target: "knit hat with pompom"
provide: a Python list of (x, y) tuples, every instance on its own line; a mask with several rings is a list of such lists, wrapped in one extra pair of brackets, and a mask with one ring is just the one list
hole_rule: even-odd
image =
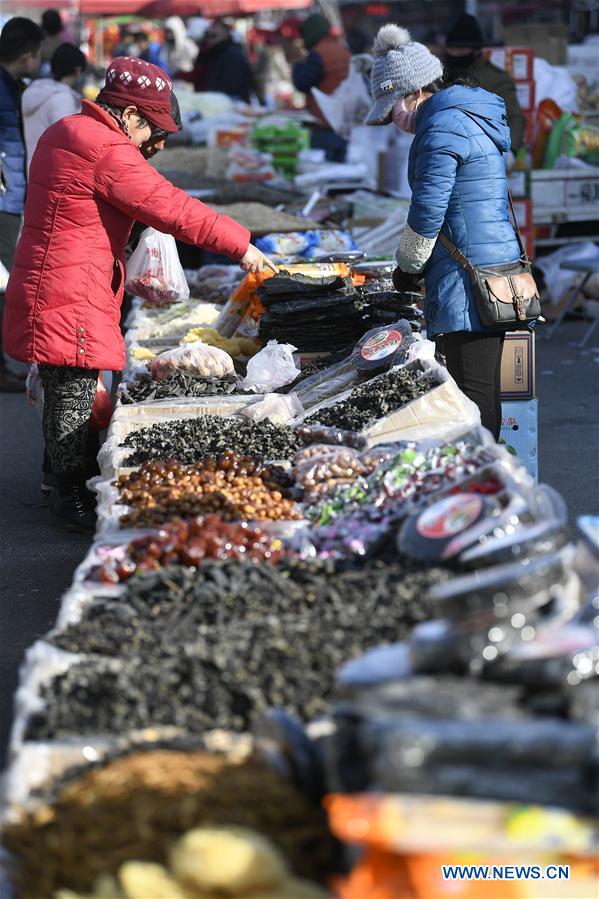
[(413, 41), (405, 28), (392, 24), (388, 24), (380, 28), (373, 46), (374, 62), (371, 75), (371, 92), (375, 101), (365, 122), (370, 125), (383, 125), (390, 123), (393, 106), (400, 99), (432, 83), (443, 75), (442, 63), (423, 44)]

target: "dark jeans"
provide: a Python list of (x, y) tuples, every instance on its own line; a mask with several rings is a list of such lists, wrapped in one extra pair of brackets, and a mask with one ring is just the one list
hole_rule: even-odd
[(501, 423), (500, 379), (502, 350), (504, 341), (504, 333), (493, 333), (455, 332), (436, 338), (437, 345), (445, 356), (448, 370), (460, 388), (478, 407), (480, 411), (482, 424), (492, 433), (496, 440), (499, 438)]
[(39, 370), (44, 392), (43, 429), (46, 451), (50, 461), (52, 471), (60, 485), (85, 481), (94, 472), (90, 470), (90, 454), (93, 450), (93, 444), (90, 439), (89, 422), (97, 388), (98, 370), (73, 367), (40, 365)]
[[(14, 258), (21, 221), (21, 216), (13, 213), (0, 212), (0, 260), (6, 269), (10, 272), (13, 266)], [(2, 323), (4, 308), (4, 295), (0, 292), (0, 368), (4, 367), (4, 361), (2, 341)]]
[(315, 127), (312, 132), (311, 137), (311, 147), (315, 149), (324, 149), (328, 161), (340, 163), (345, 162), (347, 151), (348, 142), (333, 131), (324, 128), (320, 129)]

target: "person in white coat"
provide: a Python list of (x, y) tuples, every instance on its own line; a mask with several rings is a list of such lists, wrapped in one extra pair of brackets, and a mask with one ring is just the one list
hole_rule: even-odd
[(184, 21), (178, 16), (171, 16), (165, 20), (165, 45), (163, 50), (170, 73), (173, 77), (178, 72), (188, 73), (192, 71), (199, 51), (198, 45), (189, 37)]
[(50, 62), (52, 78), (38, 78), (31, 83), (23, 93), (22, 102), (23, 123), (28, 169), (39, 139), (46, 129), (64, 116), (78, 113), (81, 108), (81, 96), (73, 87), (86, 69), (87, 63), (85, 55), (75, 45), (64, 43), (55, 50)]

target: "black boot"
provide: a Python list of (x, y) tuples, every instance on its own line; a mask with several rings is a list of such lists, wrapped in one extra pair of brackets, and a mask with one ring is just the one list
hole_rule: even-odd
[(70, 532), (89, 533), (94, 532), (96, 525), (95, 498), (87, 489), (83, 481), (69, 483), (59, 477), (59, 483), (51, 495), (50, 506), (53, 524)]

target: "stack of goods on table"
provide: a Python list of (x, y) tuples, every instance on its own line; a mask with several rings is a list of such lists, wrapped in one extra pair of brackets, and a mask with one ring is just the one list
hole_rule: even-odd
[(401, 293), (397, 292), (393, 284), (391, 277), (394, 265), (385, 262), (377, 263), (362, 262), (353, 265), (353, 271), (364, 276), (366, 282), (356, 289), (363, 302), (362, 313), (365, 321), (373, 327), (379, 324), (391, 324), (399, 318), (405, 319), (410, 321), (414, 330), (421, 330), (419, 321), (422, 317), (422, 313), (417, 304), (422, 298), (420, 294), (407, 292)]
[(271, 154), (274, 168), (285, 175), (290, 176), (294, 175), (297, 168), (299, 152), (309, 147), (310, 139), (310, 134), (308, 130), (291, 121), (275, 117), (270, 121), (265, 121), (254, 128), (251, 135), (251, 143), (260, 151)]
[(317, 278), (283, 270), (276, 276), (266, 280), (256, 293), (266, 312), (260, 317), (259, 336), (265, 340), (274, 338), (282, 342), (291, 342), (302, 352), (333, 352), (349, 348), (367, 331), (376, 324), (392, 323), (402, 319), (414, 322), (414, 331), (420, 328), (415, 322), (421, 315), (409, 297), (390, 288), (383, 290), (381, 280), (371, 280), (356, 290), (350, 278), (332, 274)]
[(298, 274), (290, 275), (282, 274), (267, 280), (258, 291), (259, 298), (266, 310), (260, 321), (259, 334), (265, 340), (274, 338), (282, 342), (293, 343), (301, 352), (316, 352), (337, 351), (353, 345), (362, 332), (362, 321), (357, 305), (357, 296), (349, 280), (334, 276), (316, 279)]
[[(330, 331), (307, 314), (288, 339), (321, 338), (322, 353), (296, 367), (287, 347), (272, 343), (249, 359), (243, 382), (226, 347), (248, 337), (196, 324), (134, 373), (131, 355), (140, 343), (127, 341), (129, 374), (99, 460), (97, 536), (64, 597), (56, 626), (29, 650), (22, 670), (11, 744), (4, 837), (22, 899), (183, 899), (318, 899), (432, 899), (446, 894), (435, 878), (440, 863), (471, 847), (493, 859), (524, 845), (534, 862), (553, 840), (559, 860), (569, 852), (581, 899), (591, 838), (586, 816), (596, 811), (596, 632), (596, 558), (567, 544), (565, 506), (555, 490), (534, 486), (521, 464), (481, 429), (478, 412), (434, 358), (434, 347), (415, 332), (417, 312), (407, 297), (392, 322), (364, 323), (350, 335), (346, 299), (357, 305), (387, 288), (376, 269), (357, 284), (346, 265), (327, 282), (319, 265), (314, 279), (248, 276), (266, 308), (261, 331), (278, 305), (302, 303), (346, 309)], [(253, 365), (269, 374), (269, 392), (257, 393)], [(350, 843), (364, 850), (359, 860), (343, 851)], [(502, 897), (533, 898), (534, 892), (503, 892)]]

